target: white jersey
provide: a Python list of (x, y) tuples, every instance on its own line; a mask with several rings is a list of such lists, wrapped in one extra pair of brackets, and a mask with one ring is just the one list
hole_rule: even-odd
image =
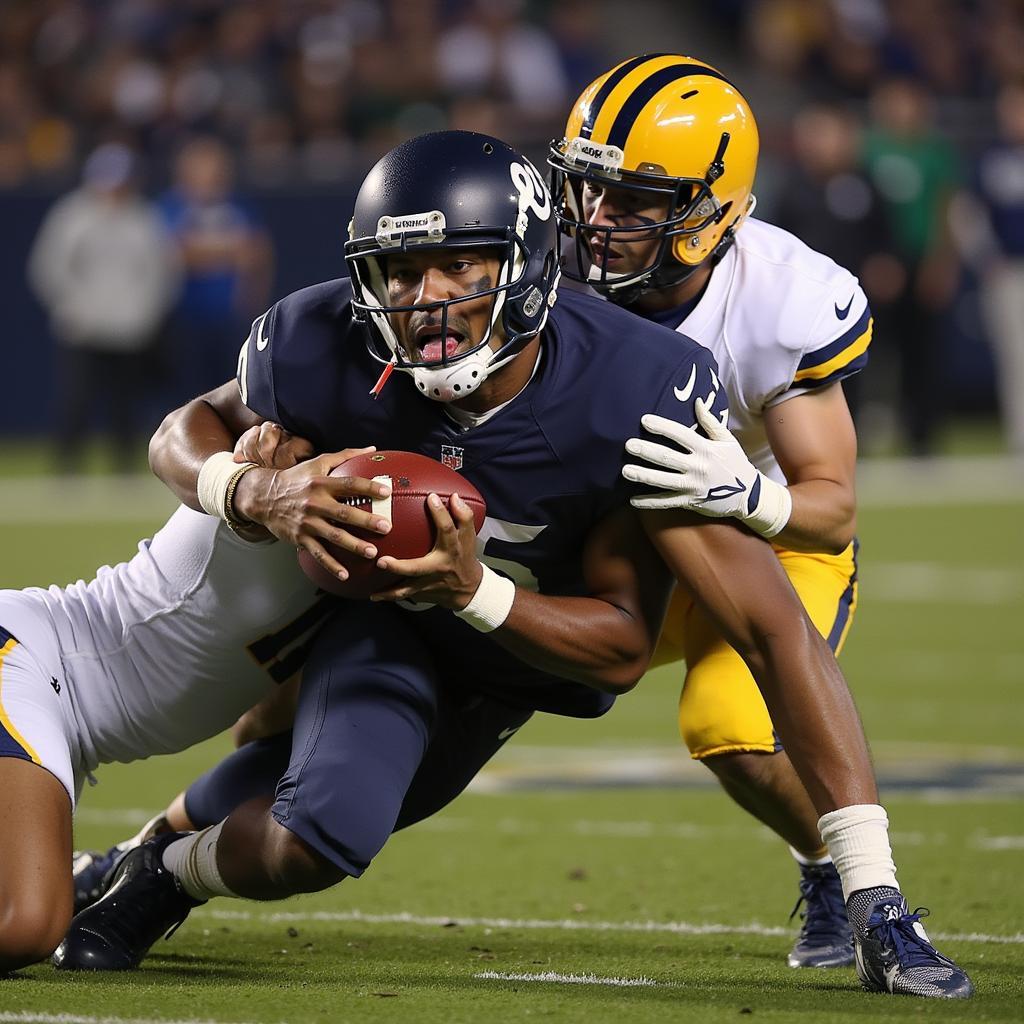
[(222, 731), (300, 667), (310, 636), (334, 607), (300, 571), (293, 547), (278, 543), (250, 544), (237, 537), (220, 520), (182, 506), (129, 562), (100, 569), (95, 579), (67, 586), (0, 592), (0, 624), (31, 654), (58, 696), (73, 769), (78, 778), (100, 763), (132, 760), (180, 750)]
[(859, 371), (866, 362), (873, 327), (867, 299), (856, 277), (788, 232), (756, 219), (748, 219), (737, 233), (735, 241), (712, 274), (704, 295), (676, 329), (713, 351), (730, 403), (729, 427), (754, 465), (768, 477), (782, 484), (788, 483), (772, 452), (764, 428), (765, 409)]

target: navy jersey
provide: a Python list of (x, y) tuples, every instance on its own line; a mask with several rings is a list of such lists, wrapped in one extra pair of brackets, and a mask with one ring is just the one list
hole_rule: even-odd
[[(486, 499), (488, 511), (477, 547), (481, 560), (514, 579), (517, 585), (552, 595), (585, 595), (581, 553), (592, 527), (626, 503), (635, 486), (621, 478), (625, 439), (642, 434), (640, 416), (651, 412), (694, 426), (694, 399), (712, 399), (714, 412), (724, 419), (727, 403), (710, 352), (686, 337), (581, 293), (562, 291), (545, 327), (540, 365), (528, 386), (510, 403), (484, 422), (464, 430), (447, 415), (444, 405), (422, 397), (406, 374), (395, 373), (377, 400), (369, 394), (383, 367), (367, 351), (363, 326), (352, 321), (348, 280), (337, 280), (309, 287), (284, 298), (256, 322), (239, 358), (239, 384), (243, 400), (252, 411), (311, 441), (318, 452), (373, 445), (383, 450), (408, 450), (456, 464)], [(444, 664), (463, 679), (476, 679), (479, 688), (532, 708), (585, 717), (604, 713), (612, 698), (584, 685), (555, 679), (524, 663), (443, 608), (408, 613), (415, 627), (444, 651)]]

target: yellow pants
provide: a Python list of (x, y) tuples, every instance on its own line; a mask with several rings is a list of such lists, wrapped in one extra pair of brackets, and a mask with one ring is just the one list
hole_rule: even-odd
[[(781, 749), (761, 693), (742, 659), (717, 632), (700, 608), (695, 605), (687, 591), (676, 589), (651, 667), (685, 660), (686, 672), (679, 702), (679, 726), (681, 735), (695, 760), (738, 751), (774, 752)], [(853, 619), (857, 603), (856, 540), (841, 555), (813, 554), (789, 551), (773, 545), (780, 562), (814, 624), (836, 654), (840, 652)]]

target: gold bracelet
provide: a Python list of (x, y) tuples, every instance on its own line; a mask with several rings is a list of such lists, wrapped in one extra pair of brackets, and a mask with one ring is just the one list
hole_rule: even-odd
[(247, 539), (247, 534), (251, 533), (252, 528), (263, 529), (261, 525), (252, 521), (239, 517), (235, 511), (233, 504), (235, 493), (239, 482), (245, 474), (254, 469), (259, 468), (255, 463), (244, 463), (230, 478), (225, 492), (224, 505), (224, 521), (233, 532)]

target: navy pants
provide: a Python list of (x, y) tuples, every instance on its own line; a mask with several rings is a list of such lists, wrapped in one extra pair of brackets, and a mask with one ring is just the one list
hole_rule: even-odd
[(276, 792), (272, 812), (276, 820), (350, 875), (360, 876), (392, 832), (437, 812), (457, 796), (514, 731), (527, 722), (533, 711), (509, 705), (474, 690), (469, 681), (446, 678), (438, 655), (406, 624), (406, 613), (387, 605), (348, 601), (319, 634), (305, 666), (293, 732), (247, 744), (192, 785), (186, 795), (186, 811), (199, 828), (219, 821), (246, 799)]

